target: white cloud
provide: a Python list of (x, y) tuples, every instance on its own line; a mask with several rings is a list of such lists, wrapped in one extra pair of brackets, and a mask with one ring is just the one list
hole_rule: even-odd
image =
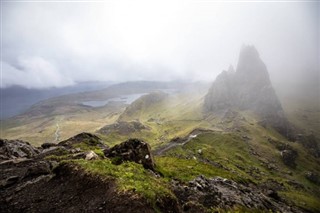
[(59, 72), (53, 64), (40, 57), (32, 57), (30, 58), (19, 58), (17, 66), (20, 68), (17, 68), (5, 62), (2, 62), (2, 72), (3, 80), (2, 78), (3, 87), (7, 87), (13, 85), (22, 85), (28, 88), (33, 88), (56, 87), (60, 87), (70, 85), (74, 83), (72, 79), (71, 79)]
[[(300, 73), (307, 67), (319, 70), (319, 3), (314, 2), (300, 3), (229, 3), (207, 1), (169, 0), (160, 1), (140, 0), (135, 1), (113, 0), (103, 2), (27, 2), (2, 2), (2, 59), (7, 65), (3, 66), (3, 86), (14, 83), (31, 87), (35, 84), (39, 87), (54, 86), (62, 86), (77, 81), (100, 80), (114, 80), (118, 81), (133, 80), (169, 80), (176, 79), (213, 80), (216, 75), (231, 64), (236, 66), (237, 58), (242, 43), (254, 44), (268, 67), (272, 78), (285, 78), (293, 73)], [(10, 64), (15, 67), (23, 66), (25, 78), (12, 79)]]

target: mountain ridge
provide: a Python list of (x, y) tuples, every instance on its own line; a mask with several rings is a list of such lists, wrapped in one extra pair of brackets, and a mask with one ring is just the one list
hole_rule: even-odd
[(229, 67), (228, 71), (224, 71), (219, 75), (217, 77), (205, 97), (204, 104), (204, 113), (213, 113), (234, 108), (243, 111), (248, 110), (252, 110), (260, 117), (262, 124), (266, 126), (269, 125), (276, 129), (281, 134), (288, 138), (293, 139), (291, 127), (286, 118), (280, 102), (272, 86), (266, 66), (260, 58), (259, 54), (255, 47), (250, 45), (241, 47), (238, 64), (235, 72), (232, 66)]

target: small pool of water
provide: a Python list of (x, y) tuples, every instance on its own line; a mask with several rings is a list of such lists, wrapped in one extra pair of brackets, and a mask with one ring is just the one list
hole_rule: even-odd
[(130, 104), (139, 98), (143, 95), (148, 94), (146, 93), (138, 93), (140, 94), (135, 94), (125, 95), (113, 98), (111, 98), (106, 100), (96, 101), (86, 101), (81, 103), (84, 105), (94, 107), (101, 107), (106, 105), (111, 102), (123, 102), (125, 104)]

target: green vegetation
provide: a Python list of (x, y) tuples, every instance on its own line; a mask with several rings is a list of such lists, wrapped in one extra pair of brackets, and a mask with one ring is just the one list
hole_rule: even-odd
[[(143, 103), (143, 100), (139, 100), (136, 109), (132, 106), (129, 113), (123, 114), (120, 120), (127, 122), (138, 121), (148, 128), (122, 135), (115, 131), (105, 135), (99, 135), (109, 147), (131, 138), (139, 138), (149, 143), (154, 150), (168, 143), (175, 137), (187, 138), (194, 129), (201, 128), (212, 130), (212, 132), (203, 133), (192, 139), (184, 145), (178, 145), (164, 153), (164, 156), (155, 156), (156, 169), (163, 177), (158, 178), (138, 164), (130, 162), (126, 162), (120, 165), (114, 165), (110, 159), (97, 160), (93, 161), (77, 160), (72, 161), (89, 172), (108, 178), (114, 178), (120, 190), (137, 193), (153, 204), (158, 197), (174, 196), (168, 188), (168, 182), (172, 179), (178, 179), (185, 182), (192, 180), (199, 175), (203, 175), (209, 178), (219, 176), (239, 182), (248, 182), (261, 185), (273, 182), (284, 187), (278, 191), (280, 196), (300, 207), (314, 212), (320, 209), (319, 201), (320, 195), (319, 186), (311, 182), (305, 178), (306, 171), (320, 171), (320, 161), (314, 157), (299, 143), (290, 142), (273, 130), (261, 127), (256, 117), (250, 112), (236, 112), (240, 114), (233, 118), (223, 118), (224, 115), (213, 115), (205, 118), (201, 111), (202, 95), (196, 95), (192, 97), (188, 94), (178, 94), (173, 97), (169, 96), (166, 100), (151, 104)], [(54, 134), (58, 121), (61, 129), (61, 141), (82, 132), (94, 132), (106, 125), (116, 122), (125, 109), (122, 105), (118, 107), (107, 106), (99, 108), (90, 108), (86, 109), (68, 106), (56, 109), (55, 114), (45, 115), (34, 117), (26, 117), (22, 119), (5, 122), (1, 131), (2, 136), (6, 138), (17, 138), (26, 140), (36, 145), (54, 140)], [(287, 111), (289, 120), (307, 133), (313, 131), (315, 136), (319, 136), (319, 110), (298, 105)], [(297, 164), (296, 168), (289, 168), (282, 161), (279, 149), (287, 144), (298, 152)], [(73, 144), (73, 148), (79, 148), (83, 151), (92, 150), (101, 157), (104, 157), (102, 150), (95, 144), (84, 142)], [(247, 212), (247, 209), (240, 207), (230, 210), (212, 209), (213, 212)], [(55, 156), (48, 156), (47, 159), (53, 159), (59, 161), (71, 159), (69, 154)], [(290, 181), (303, 186), (298, 190), (294, 184), (289, 184)]]
[(272, 213), (271, 209), (270, 211), (264, 211), (260, 209), (247, 208), (242, 206), (236, 206), (231, 209), (212, 208), (208, 211), (214, 213)]
[(102, 149), (98, 148), (92, 150), (96, 153), (94, 154), (97, 154), (100, 158), (104, 158), (104, 154)]
[(83, 160), (74, 160), (70, 162), (74, 163), (79, 165), (87, 171), (96, 174), (100, 175), (106, 178), (113, 178), (115, 179), (120, 191), (133, 192), (138, 194), (147, 200), (151, 204), (155, 205), (156, 199), (163, 197), (170, 197), (175, 198), (171, 191), (168, 189), (167, 184), (164, 180), (155, 176), (148, 170), (144, 169), (142, 165), (132, 162), (125, 162), (119, 165), (114, 165), (109, 158), (102, 160), (89, 161)]
[[(257, 135), (251, 134), (255, 139), (247, 141), (240, 137), (239, 133), (225, 133), (213, 132), (211, 133), (204, 133), (199, 135), (191, 140), (183, 146), (177, 146), (166, 152), (165, 156), (156, 158), (158, 169), (166, 178), (174, 178), (184, 181), (188, 181), (201, 174), (210, 177), (219, 176), (233, 180), (239, 183), (250, 182), (259, 185), (268, 184), (270, 181), (284, 186), (279, 192), (285, 199), (305, 209), (313, 211), (320, 208), (319, 201), (320, 195), (317, 185), (306, 180), (304, 176), (304, 172), (309, 169), (311, 170), (319, 167), (316, 160), (306, 152), (300, 144), (289, 144), (299, 151), (299, 156), (297, 160), (297, 168), (293, 169), (289, 168), (282, 163), (279, 152), (276, 150), (277, 143), (274, 148), (271, 144), (258, 134)], [(288, 180), (299, 183), (305, 187), (298, 190), (292, 185), (287, 184)], [(248, 212), (244, 209), (235, 209), (230, 212)], [(259, 149), (254, 150), (258, 153), (253, 154), (251, 149), (259, 145)], [(227, 211), (214, 209), (214, 212), (229, 212)], [(272, 133), (267, 134), (272, 135)]]
[(52, 160), (60, 162), (61, 161), (69, 160), (72, 156), (71, 154), (67, 154), (63, 155), (50, 155), (45, 157), (46, 160)]
[[(192, 98), (189, 97), (184, 94), (168, 98), (155, 104), (140, 103), (145, 100), (137, 100), (137, 105), (139, 106), (136, 110), (134, 106), (130, 107), (130, 114), (126, 113), (120, 117), (120, 120), (128, 122), (133, 121), (138, 121), (149, 128), (124, 135), (119, 134), (116, 130), (106, 135), (100, 134), (98, 135), (105, 140), (108, 145), (114, 145), (122, 142), (130, 138), (139, 138), (149, 143), (153, 149), (154, 149), (168, 142), (175, 137), (183, 137), (187, 135), (196, 128), (208, 128), (211, 124), (202, 118), (200, 96), (196, 96)], [(141, 106), (143, 106), (141, 110)]]
[(185, 159), (197, 159), (193, 161), (197, 163), (202, 162), (207, 162), (208, 168), (215, 171), (215, 175), (219, 175), (223, 176), (227, 178), (231, 178), (240, 181), (254, 181), (251, 176), (245, 172), (248, 166), (248, 165), (255, 166), (259, 166), (259, 162), (255, 159), (250, 156), (248, 144), (245, 141), (235, 134), (231, 133), (226, 134), (220, 133), (203, 133), (189, 142), (183, 146), (178, 146), (173, 149), (169, 150), (166, 154), (168, 156)]
[[(59, 123), (60, 129), (60, 137), (59, 141), (65, 140), (73, 136), (82, 132), (94, 132), (103, 126), (115, 122), (119, 115), (125, 108), (121, 107), (115, 108), (111, 106), (107, 106), (99, 108), (92, 108), (84, 110), (79, 106), (70, 106), (62, 103), (62, 105), (57, 106), (54, 113), (50, 114), (42, 114), (35, 116), (25, 114), (22, 116), (2, 121), (2, 127), (0, 131), (2, 138), (11, 139), (19, 139), (27, 141), (35, 146), (39, 146), (45, 142), (54, 142), (55, 138), (55, 133), (57, 129), (57, 123)], [(35, 111), (38, 109), (35, 105)]]
[(303, 209), (306, 209), (313, 212), (318, 212), (320, 208), (320, 206), (319, 197), (315, 196), (311, 196), (308, 193), (296, 190), (291, 190), (293, 191), (279, 193), (292, 202), (296, 205)]
[[(80, 143), (76, 143), (71, 146), (74, 148), (80, 148), (82, 152), (83, 151), (88, 151), (92, 150), (94, 151), (101, 152), (101, 148), (95, 144), (85, 140), (84, 141)], [(98, 154), (97, 152), (96, 154)]]
[(220, 176), (230, 178), (230, 179), (234, 177), (231, 174), (221, 169), (213, 167), (213, 166), (206, 163), (203, 163), (193, 159), (187, 160), (189, 159), (182, 159), (171, 157), (156, 157), (157, 171), (163, 175), (165, 179), (169, 180), (175, 178), (173, 179), (178, 179), (185, 182), (193, 179), (200, 175), (203, 175), (209, 178), (211, 177)]

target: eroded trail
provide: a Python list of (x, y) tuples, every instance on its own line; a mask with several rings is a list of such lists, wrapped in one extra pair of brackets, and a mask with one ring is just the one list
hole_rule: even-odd
[(56, 126), (56, 130), (54, 134), (54, 136), (55, 138), (53, 142), (56, 143), (60, 140), (60, 138), (61, 134), (60, 136), (61, 131), (59, 123), (64, 119), (61, 119), (57, 121)]
[(204, 133), (211, 132), (221, 132), (224, 130), (218, 129), (208, 129), (196, 128), (185, 137), (182, 138), (178, 137), (173, 139), (168, 143), (160, 147), (153, 152), (156, 155), (162, 155), (169, 150), (177, 146), (182, 146), (186, 144), (192, 140), (193, 139)]
[(174, 147), (178, 146), (182, 146), (189, 142), (192, 139), (197, 137), (197, 134), (190, 134), (190, 135), (184, 138), (179, 138), (171, 140), (168, 144), (158, 149), (153, 153), (156, 155), (161, 155), (165, 153), (167, 151), (173, 148)]

